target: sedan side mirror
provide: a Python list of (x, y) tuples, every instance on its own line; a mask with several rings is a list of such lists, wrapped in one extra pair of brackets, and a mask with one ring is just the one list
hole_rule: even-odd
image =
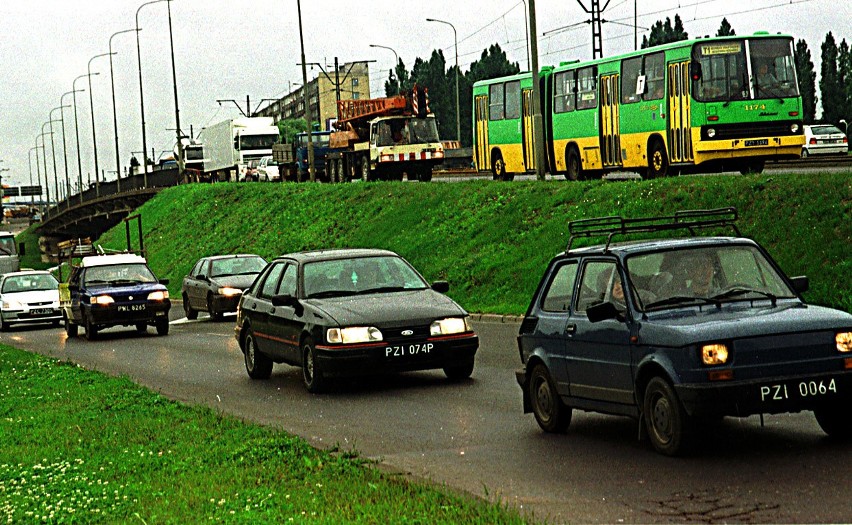
[(435, 291), (441, 293), (447, 293), (450, 289), (448, 281), (435, 281), (430, 288)]
[(279, 307), (293, 307), (297, 316), (301, 316), (304, 312), (304, 308), (300, 301), (297, 298), (290, 295), (278, 295), (271, 297), (272, 306)]
[(168, 285), (170, 280), (168, 279), (161, 279), (160, 278), (159, 283), (163, 285)]
[(806, 276), (791, 277), (791, 281), (793, 288), (798, 294), (802, 294), (808, 291), (809, 287), (809, 278)]

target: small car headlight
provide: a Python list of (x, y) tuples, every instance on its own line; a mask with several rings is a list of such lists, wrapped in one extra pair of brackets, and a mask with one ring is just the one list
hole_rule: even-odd
[(344, 344), (349, 344), (369, 342), (378, 342), (383, 340), (383, 335), (379, 329), (374, 327), (348, 327), (344, 328), (329, 328), (326, 333), (326, 338), (329, 343)]
[(21, 302), (14, 300), (4, 300), (2, 303), (2, 308), (5, 310), (23, 310), (23, 305)]
[(840, 332), (842, 333), (837, 333), (835, 337), (836, 347), (838, 351), (843, 353), (852, 352), (852, 332)]
[(447, 318), (435, 321), (430, 326), (430, 335), (434, 336), (439, 335), (447, 335), (468, 332), (470, 329), (467, 318)]
[(708, 128), (707, 131), (707, 136), (710, 138), (714, 138), (716, 134), (716, 130), (713, 128)]
[(729, 355), (727, 346), (723, 344), (710, 344), (702, 346), (702, 360), (705, 365), (719, 365), (727, 362)]
[(90, 298), (90, 303), (104, 306), (113, 304), (114, 300), (111, 296), (107, 295), (101, 295), (99, 296), (94, 296)]
[(147, 300), (152, 301), (162, 301), (169, 298), (169, 291), (153, 291), (147, 296)]
[(217, 290), (219, 294), (227, 297), (230, 297), (242, 294), (243, 292), (241, 289), (232, 287), (221, 287)]

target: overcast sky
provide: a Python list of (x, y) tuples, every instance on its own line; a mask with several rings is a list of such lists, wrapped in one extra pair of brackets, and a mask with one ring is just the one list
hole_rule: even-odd
[[(142, 0), (0, 0), (0, 64), (4, 81), (0, 84), (0, 154), (3, 183), (12, 186), (30, 185), (30, 157), (34, 184), (38, 185), (34, 146), (52, 110), (62, 103), (70, 107), (52, 112), (54, 120), (64, 117), (68, 172), (73, 184), (78, 175), (73, 103), (72, 85), (87, 91), (75, 94), (83, 181), (94, 180), (91, 96), (93, 100), (99, 169), (111, 180), (115, 178), (116, 163), (109, 55), (92, 58), (112, 51), (120, 161), (123, 171), (133, 152), (142, 151), (139, 73), (135, 31), (114, 34), (135, 28), (138, 12), (144, 104), (148, 150), (155, 149), (155, 157), (174, 146), (175, 110), (167, 2), (146, 3)], [(217, 104), (217, 99), (234, 99), (244, 110), (249, 95), (253, 112), (264, 98), (280, 97), (302, 82), (296, 0), (172, 0), (171, 9), (180, 124), (185, 134), (239, 114), (234, 103)], [(417, 57), (428, 58), (434, 49), (442, 49), (449, 65), (455, 62), (454, 32), (449, 25), (425, 21), (431, 17), (452, 23), (458, 32), (458, 63), (465, 72), (487, 46), (498, 43), (522, 69), (527, 69), (525, 10), (524, 0), (452, 0), (394, 1), (304, 0), (302, 4), (306, 62), (328, 63), (370, 60), (370, 87), (377, 97), (394, 62), (393, 51), (370, 47), (370, 43), (393, 48), (409, 69)], [(787, 33), (807, 42), (819, 72), (820, 45), (831, 30), (837, 41), (852, 41), (852, 2), (845, 0), (610, 0), (603, 16), (603, 49), (606, 56), (634, 49), (634, 4), (638, 13), (638, 42), (654, 22), (679, 14), (690, 37), (714, 34), (725, 16), (739, 35), (762, 31)], [(581, 3), (590, 9), (593, 0), (535, 0), (540, 65), (557, 64), (563, 60), (591, 58), (591, 30)], [(61, 122), (53, 123), (58, 179), (65, 180)], [(50, 136), (46, 135), (47, 163), (52, 196), (54, 175)], [(315, 67), (307, 72), (310, 79), (321, 72)]]

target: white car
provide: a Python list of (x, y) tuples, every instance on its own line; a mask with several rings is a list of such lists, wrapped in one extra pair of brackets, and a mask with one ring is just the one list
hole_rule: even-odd
[(0, 324), (0, 329), (7, 331), (12, 324), (26, 324), (51, 323), (58, 327), (62, 319), (62, 315), (59, 305), (58, 281), (48, 271), (27, 270), (23, 271), (7, 273), (0, 276)]
[(271, 156), (265, 156), (260, 159), (257, 168), (257, 180), (262, 181), (278, 182), (280, 179), (280, 173), (278, 164), (273, 161)]
[(848, 140), (846, 135), (835, 126), (828, 124), (820, 124), (816, 125), (804, 125), (805, 139), (805, 144), (801, 153), (802, 159), (812, 155), (844, 155), (848, 154)]

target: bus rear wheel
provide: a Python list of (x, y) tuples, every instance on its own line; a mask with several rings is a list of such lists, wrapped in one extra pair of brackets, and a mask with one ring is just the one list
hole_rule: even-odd
[(668, 176), (668, 161), (666, 152), (664, 146), (660, 140), (656, 140), (651, 143), (649, 149), (648, 160), (649, 164), (645, 176), (646, 179), (651, 179)]
[(566, 169), (565, 178), (570, 181), (578, 181), (583, 177), (580, 159), (578, 152), (574, 148), (570, 148), (566, 156)]
[(506, 180), (506, 166), (501, 154), (497, 153), (492, 156), (492, 163), (491, 167), (492, 175), (493, 180)]

